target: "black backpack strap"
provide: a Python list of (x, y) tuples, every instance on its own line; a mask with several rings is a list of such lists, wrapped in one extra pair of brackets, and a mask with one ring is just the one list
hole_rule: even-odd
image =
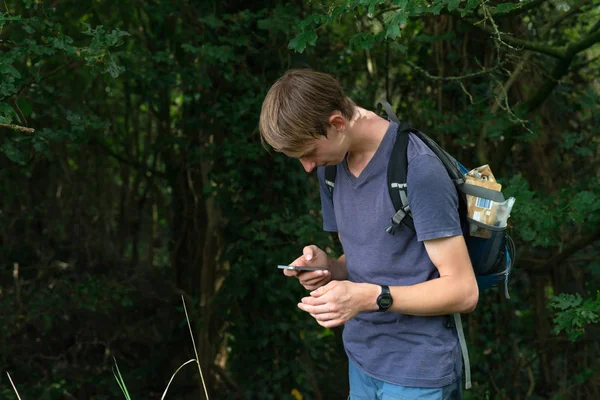
[(389, 102), (385, 101), (384, 101), (377, 104), (378, 114), (379, 112), (380, 116), (382, 107), (389, 120), (393, 121), (399, 124), (400, 125), (401, 123)]
[(464, 175), (455, 159), (451, 156), (443, 149), (433, 140), (425, 134), (418, 131), (413, 132), (427, 145), (440, 160), (444, 166), (453, 182), (457, 187), (461, 187), (465, 183)]
[(408, 124), (401, 122), (398, 129), (393, 149), (389, 160), (387, 173), (389, 193), (396, 212), (391, 219), (391, 223), (384, 229), (389, 233), (393, 235), (400, 224), (402, 223), (415, 232), (414, 223), (408, 202), (407, 187), (406, 183), (408, 163), (407, 158), (407, 151), (409, 139), (409, 133), (413, 131)]
[[(382, 108), (390, 121), (396, 122), (399, 126), (397, 131), (396, 140), (394, 144), (388, 165), (388, 190), (396, 212), (392, 217), (390, 225), (385, 228), (387, 232), (393, 235), (400, 224), (402, 223), (415, 232), (414, 223), (408, 202), (407, 189), (406, 181), (408, 164), (407, 157), (407, 151), (410, 132), (415, 132), (410, 125), (399, 120), (389, 102), (385, 101), (377, 104), (379, 115)], [(325, 169), (325, 182), (328, 188), (328, 193), (333, 202), (333, 193), (337, 171), (337, 166), (327, 166)]]
[(337, 171), (337, 166), (335, 165), (331, 165), (326, 167), (325, 168), (325, 176), (324, 174), (326, 184), (328, 189), (329, 196), (333, 202), (333, 192), (335, 184), (336, 177)]

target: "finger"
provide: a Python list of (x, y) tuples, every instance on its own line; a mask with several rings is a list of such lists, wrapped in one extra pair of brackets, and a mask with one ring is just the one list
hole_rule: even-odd
[(301, 303), (307, 305), (314, 306), (318, 306), (323, 305), (327, 303), (326, 301), (320, 298), (309, 297), (305, 297), (301, 299)]
[(317, 298), (315, 297), (320, 297), (324, 295), (331, 290), (336, 286), (335, 281), (332, 281), (326, 285), (322, 286), (315, 290), (311, 292), (310, 293), (311, 296)]
[(309, 291), (312, 291), (317, 289), (322, 286), (327, 282), (324, 281), (319, 281), (315, 282), (309, 283), (300, 282), (305, 289)]
[(298, 308), (313, 315), (327, 314), (331, 314), (333, 313), (331, 309), (330, 305), (326, 304), (318, 305), (313, 305), (302, 303), (298, 303)]
[(330, 275), (330, 271), (310, 271), (306, 272), (300, 272), (299, 277), (300, 281), (304, 284), (304, 283), (309, 284), (316, 284), (322, 281), (322, 280)]
[(332, 313), (331, 313), (311, 314), (311, 316), (316, 320), (320, 322), (324, 322), (337, 320), (339, 316), (338, 314)]
[(304, 285), (303, 283), (303, 286), (305, 289), (310, 291), (313, 290), (314, 290), (321, 286), (319, 285)]
[(298, 266), (308, 266), (311, 264), (307, 261), (306, 260), (304, 254), (303, 254), (290, 263), (289, 265)]
[(298, 275), (298, 273), (297, 271), (284, 269), (283, 271), (284, 275), (288, 276), (289, 277), (293, 277)]
[(342, 325), (345, 323), (343, 320), (337, 319), (331, 319), (333, 320), (324, 321), (316, 320), (318, 324), (326, 328), (331, 328)]
[(312, 291), (317, 289), (322, 286), (327, 282), (324, 281), (322, 282), (318, 282), (314, 284), (305, 284), (301, 282), (300, 282), (305, 289), (309, 291)]

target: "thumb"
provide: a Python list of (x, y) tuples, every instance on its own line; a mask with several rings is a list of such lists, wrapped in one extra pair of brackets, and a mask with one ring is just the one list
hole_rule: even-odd
[(305, 247), (304, 246), (303, 253), (305, 260), (310, 262), (313, 259), (317, 252), (317, 247), (314, 245), (310, 245)]

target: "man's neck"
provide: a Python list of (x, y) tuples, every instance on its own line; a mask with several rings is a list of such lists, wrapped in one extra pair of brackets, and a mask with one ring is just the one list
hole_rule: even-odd
[(356, 166), (356, 169), (361, 171), (368, 163), (375, 153), (387, 131), (389, 126), (389, 122), (370, 111), (357, 107), (356, 114), (354, 118), (350, 121), (347, 134), (350, 139), (350, 145), (347, 160), (350, 167), (353, 170), (352, 166)]

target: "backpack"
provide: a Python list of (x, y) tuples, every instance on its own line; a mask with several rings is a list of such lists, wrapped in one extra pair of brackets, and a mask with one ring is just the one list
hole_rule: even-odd
[[(513, 241), (506, 232), (506, 226), (502, 227), (484, 224), (468, 216), (468, 202), (467, 195), (474, 196), (481, 205), (489, 207), (493, 202), (504, 203), (505, 199), (501, 192), (466, 183), (465, 175), (469, 170), (451, 156), (434, 141), (426, 135), (398, 119), (389, 103), (383, 102), (378, 104), (378, 110), (384, 109), (386, 118), (399, 124), (396, 138), (387, 169), (388, 190), (396, 212), (390, 219), (390, 224), (382, 228), (392, 235), (399, 229), (410, 229), (415, 232), (414, 223), (408, 202), (407, 171), (408, 167), (407, 152), (410, 133), (414, 134), (430, 148), (443, 164), (456, 188), (459, 201), (459, 214), (466, 244), (480, 291), (503, 283), (505, 298), (510, 299), (508, 291), (508, 278), (515, 261), (516, 251)], [(454, 324), (457, 329), (465, 366), (466, 389), (470, 389), (470, 366), (460, 316), (457, 312), (454, 316)], [(337, 166), (325, 166), (325, 180), (329, 196), (332, 200), (337, 170)], [(473, 236), (468, 227), (479, 227), (491, 232), (488, 238)]]

